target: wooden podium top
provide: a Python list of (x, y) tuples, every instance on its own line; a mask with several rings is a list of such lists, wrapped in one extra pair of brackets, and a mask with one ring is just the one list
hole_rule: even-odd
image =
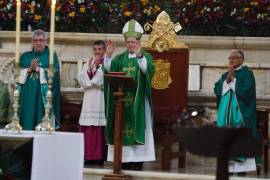
[(109, 86), (111, 86), (115, 89), (119, 88), (119, 87), (123, 88), (123, 87), (131, 89), (135, 89), (137, 85), (136, 86), (136, 82), (135, 82), (132, 77), (126, 76), (124, 72), (111, 72), (104, 75), (105, 80), (111, 85)]

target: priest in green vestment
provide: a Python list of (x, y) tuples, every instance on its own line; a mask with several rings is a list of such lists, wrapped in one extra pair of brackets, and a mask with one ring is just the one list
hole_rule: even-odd
[[(217, 104), (218, 110), (217, 119), (217, 123), (218, 127), (229, 127), (233, 128), (246, 127), (250, 130), (255, 138), (258, 139), (258, 136), (256, 122), (256, 88), (254, 75), (250, 68), (243, 65), (244, 59), (244, 55), (243, 50), (235, 49), (231, 51), (229, 58), (229, 67), (227, 72), (223, 74), (219, 80), (215, 84), (214, 91), (216, 95)], [(231, 160), (229, 164), (229, 172), (243, 172), (256, 170), (256, 164), (260, 164), (260, 158), (256, 158), (256, 162), (255, 163), (255, 158), (246, 158), (240, 157)]]
[[(115, 47), (111, 41), (108, 42), (107, 47), (107, 53), (104, 62), (104, 66), (107, 71), (114, 72), (125, 72), (127, 76), (132, 77), (135, 81), (137, 86), (134, 90), (132, 89), (124, 88), (123, 109), (122, 141), (123, 148), (122, 151), (122, 162), (136, 162), (151, 161), (155, 160), (155, 156), (152, 126), (153, 122), (151, 92), (151, 81), (154, 71), (154, 67), (152, 61), (152, 56), (141, 48), (140, 40), (143, 30), (140, 24), (133, 19), (126, 23), (123, 29), (123, 32), (127, 49), (123, 53), (116, 55), (111, 61), (111, 56), (115, 49)], [(109, 145), (108, 150), (108, 161), (113, 161), (113, 155), (114, 133), (115, 101), (111, 87), (105, 82), (105, 111), (107, 123), (105, 134), (106, 141)], [(136, 167), (130, 167), (135, 169)]]
[[(40, 124), (45, 114), (45, 108), (47, 101), (46, 97), (48, 89), (48, 79), (49, 57), (49, 49), (46, 45), (47, 36), (45, 32), (41, 30), (35, 30), (33, 33), (32, 42), (33, 50), (23, 53), (20, 58), (19, 65), (20, 69), (19, 82), (19, 86), (20, 98), (19, 103), (20, 107), (19, 112), (20, 124), (24, 130), (34, 130), (36, 125)], [(60, 83), (59, 62), (58, 58), (56, 54), (54, 54), (54, 59), (53, 66), (54, 74), (52, 88), (53, 97), (52, 104), (52, 109), (50, 112), (50, 116), (53, 122), (55, 122), (55, 126), (57, 129), (60, 125)]]

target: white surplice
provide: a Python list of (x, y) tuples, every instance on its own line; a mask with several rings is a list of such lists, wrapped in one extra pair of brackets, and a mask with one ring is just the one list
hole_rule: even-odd
[(105, 112), (104, 97), (103, 82), (103, 73), (102, 66), (101, 66), (97, 69), (95, 74), (91, 80), (90, 79), (87, 72), (88, 70), (88, 62), (84, 64), (82, 71), (78, 74), (77, 78), (81, 86), (84, 90), (84, 93), (82, 109), (79, 121), (80, 126), (104, 126), (106, 125)]

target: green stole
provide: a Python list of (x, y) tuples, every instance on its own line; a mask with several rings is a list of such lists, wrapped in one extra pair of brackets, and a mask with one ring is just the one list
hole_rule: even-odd
[(236, 96), (235, 92), (234, 92), (231, 90), (229, 90), (222, 98), (220, 103), (217, 118), (217, 123), (218, 127), (240, 127), (244, 126), (244, 123), (241, 112), (239, 111), (239, 107)]
[[(236, 94), (232, 90), (228, 90), (223, 96), (220, 103), (218, 111), (217, 120), (217, 126), (220, 127), (226, 127), (237, 128), (242, 127), (244, 126), (244, 122), (240, 110), (239, 112), (239, 107), (237, 101)], [(239, 158), (231, 159), (234, 160), (243, 161), (247, 158), (240, 157)]]
[[(20, 94), (20, 101), (19, 99), (20, 107), (19, 112), (20, 122), (24, 130), (33, 130), (37, 124), (41, 122), (43, 117), (45, 113), (45, 108), (47, 101), (46, 97), (48, 89), (48, 84), (40, 84), (40, 80), (39, 73), (33, 72), (27, 75), (27, 78), (25, 84), (20, 84), (19, 88)], [(39, 67), (44, 68), (45, 72), (46, 79), (48, 80), (49, 57), (49, 49), (47, 46), (44, 51), (40, 53), (35, 53), (33, 50), (28, 52), (23, 53), (20, 59), (19, 66), (23, 69), (30, 67), (32, 59), (38, 59)], [(56, 54), (54, 54), (54, 76), (52, 88), (53, 98), (53, 110), (55, 115), (56, 121), (56, 127), (60, 127), (60, 79), (59, 66), (59, 62), (58, 58)]]
[[(122, 144), (126, 145), (145, 144), (145, 95), (149, 102), (151, 108), (151, 80), (153, 75), (154, 69), (152, 62), (152, 56), (144, 51), (142, 52), (146, 58), (147, 62), (147, 69), (146, 74), (142, 73), (138, 64), (138, 58), (128, 58), (128, 53), (127, 51), (117, 56), (112, 60), (110, 68), (111, 72), (126, 72), (126, 75), (132, 77), (135, 81), (137, 86), (135, 90), (130, 89), (126, 88), (123, 89), (124, 93), (123, 102), (123, 113), (122, 136)], [(115, 104), (115, 99), (112, 93), (114, 93), (105, 80), (105, 110), (107, 123), (105, 131), (105, 137), (108, 144), (114, 144), (114, 120), (115, 112), (114, 108)]]

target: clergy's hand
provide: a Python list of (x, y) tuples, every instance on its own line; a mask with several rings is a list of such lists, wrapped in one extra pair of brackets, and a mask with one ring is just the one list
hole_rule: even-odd
[(229, 65), (229, 70), (227, 76), (227, 81), (226, 79), (227, 83), (229, 83), (234, 80), (235, 76), (235, 69), (233, 65)]
[(27, 69), (27, 73), (32, 73), (32, 69), (31, 66)]
[(93, 59), (94, 63), (93, 61), (93, 65), (96, 69), (99, 68), (99, 67), (101, 63), (101, 56), (97, 55), (95, 55)]
[(93, 64), (94, 59), (92, 57), (88, 62), (88, 70), (90, 70), (91, 71), (94, 67), (94, 62)]
[(106, 51), (106, 57), (111, 58), (113, 53), (114, 53), (114, 52), (116, 48), (115, 44), (110, 40), (109, 40), (105, 43), (107, 44)]
[(38, 69), (38, 61), (35, 59), (33, 59), (31, 63), (32, 72), (33, 71), (38, 71), (39, 67)]

